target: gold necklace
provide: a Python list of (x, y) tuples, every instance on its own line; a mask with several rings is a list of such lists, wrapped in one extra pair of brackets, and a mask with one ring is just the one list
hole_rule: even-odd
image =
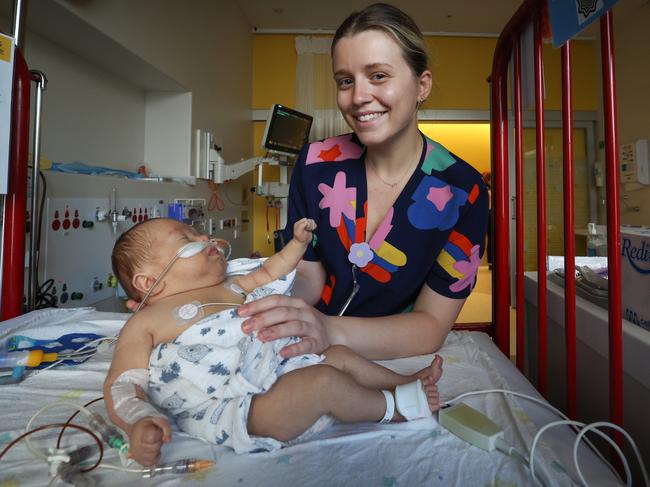
[(382, 178), (382, 177), (378, 172), (374, 166), (373, 162), (367, 159), (366, 160), (368, 161), (369, 165), (374, 173), (380, 180), (382, 183), (388, 186), (392, 189), (396, 187), (397, 185), (401, 183), (405, 176), (410, 172), (412, 168), (407, 169), (400, 177), (396, 182), (392, 183), (388, 182)]

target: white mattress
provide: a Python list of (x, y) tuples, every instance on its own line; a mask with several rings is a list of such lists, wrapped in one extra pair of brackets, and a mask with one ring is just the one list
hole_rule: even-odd
[[(179, 477), (164, 476), (144, 481), (138, 475), (97, 468), (91, 474), (98, 485), (176, 485), (182, 480), (183, 484), (292, 486), (357, 485), (385, 487), (432, 485), (459, 486), (525, 486), (533, 483), (527, 469), (516, 461), (498, 452), (489, 453), (462, 441), (430, 419), (398, 424), (339, 424), (311, 441), (274, 452), (243, 455), (178, 434), (163, 448), (162, 461), (167, 462), (189, 457), (209, 459), (217, 463), (212, 471)], [(82, 365), (52, 369), (29, 377), (19, 384), (0, 386), (0, 450), (21, 433), (30, 417), (43, 406), (63, 399), (82, 404), (102, 395), (101, 387), (111, 359), (110, 351), (97, 355)], [(487, 336), (481, 333), (453, 332), (440, 352), (444, 359), (444, 372), (439, 386), (445, 400), (467, 391), (495, 388), (503, 388), (539, 396), (529, 383), (501, 353)], [(0, 340), (19, 333), (38, 339), (50, 339), (72, 332), (87, 332), (108, 335), (117, 334), (128, 315), (96, 312), (91, 308), (41, 310), (0, 324)], [(469, 397), (464, 402), (486, 413), (505, 430), (505, 439), (521, 451), (527, 451), (534, 434), (540, 426), (557, 419), (554, 414), (526, 400), (491, 394)], [(575, 435), (567, 430), (554, 429), (548, 436), (544, 435), (536, 460), (538, 471), (552, 485), (573, 485), (570, 451)], [(47, 464), (34, 458), (21, 440), (0, 462), (0, 486), (48, 485)], [(617, 485), (607, 467), (585, 449), (581, 454), (583, 473), (599, 485)], [(431, 355), (383, 362), (399, 372), (414, 372), (431, 360)], [(35, 425), (65, 421), (73, 411), (64, 407), (45, 412)], [(34, 445), (44, 449), (54, 445), (58, 430), (35, 436)], [(64, 437), (64, 444), (87, 444), (92, 440), (71, 430)], [(103, 461), (117, 465), (119, 461), (114, 450), (108, 450)], [(103, 402), (90, 407), (105, 415)], [(84, 425), (86, 421), (80, 415), (79, 424)]]

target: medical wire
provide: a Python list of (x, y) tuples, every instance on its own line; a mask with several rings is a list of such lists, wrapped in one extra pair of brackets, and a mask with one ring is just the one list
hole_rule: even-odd
[[(65, 360), (87, 358), (94, 356), (98, 352), (97, 347), (99, 345), (103, 342), (109, 342), (109, 346), (117, 341), (117, 335), (113, 337), (102, 337), (88, 342), (75, 351), (68, 354), (58, 354), (60, 359), (44, 368), (36, 370), (29, 375), (32, 376), (37, 375), (60, 364)], [(84, 350), (84, 348), (94, 347), (94, 350), (89, 350), (87, 357), (84, 355), (80, 357), (76, 355)]]
[[(500, 393), (507, 394), (527, 399), (551, 410), (556, 414), (565, 420), (570, 420), (570, 418), (561, 411), (550, 404), (532, 396), (517, 392), (504, 389), (486, 389), (488, 390), (476, 391), (472, 391), (461, 394), (446, 402), (448, 405), (465, 397), (476, 395), (491, 393)], [(622, 482), (620, 476), (616, 470), (600, 452), (591, 441), (585, 438), (585, 441), (599, 458), (603, 461), (618, 478)], [(578, 432), (577, 427), (574, 431)]]
[(124, 467), (116, 465), (104, 463), (102, 463), (97, 467), (108, 469), (121, 471), (131, 473), (135, 473), (142, 474), (144, 469), (142, 469)]
[(201, 308), (207, 306), (214, 305), (229, 306), (238, 307), (242, 306), (242, 303), (222, 302), (211, 302), (209, 303), (205, 303), (198, 305), (197, 304), (197, 308)]
[[(38, 173), (43, 185), (43, 187), (39, 209), (38, 223), (36, 237), (36, 252), (34, 265), (37, 270), (39, 268), (40, 254), (40, 248), (42, 229), (42, 222), (44, 211), (44, 206), (47, 189), (47, 183), (45, 178), (43, 172), (39, 170)], [(40, 292), (41, 286), (39, 286), (38, 279), (38, 273), (36, 273), (35, 280), (36, 278), (35, 286), (37, 293), (35, 297), (35, 309), (41, 309), (44, 307), (57, 307), (54, 301), (55, 296), (52, 292), (52, 297), (46, 300), (45, 297), (50, 296)], [(42, 306), (42, 301), (45, 301), (45, 306)], [(51, 285), (48, 290), (52, 287)]]
[[(628, 441), (638, 459), (644, 480), (646, 485), (650, 486), (650, 479), (645, 465), (641, 460), (641, 455), (636, 444), (625, 430), (619, 426), (608, 422), (596, 422), (585, 426), (578, 435), (574, 443), (574, 448), (573, 452), (574, 456), (574, 461), (579, 475), (582, 479), (582, 473), (577, 462), (577, 451), (579, 443), (583, 436), (590, 430), (592, 430), (597, 433), (600, 433), (597, 428), (602, 427), (607, 427), (615, 429), (624, 435)], [(615, 448), (621, 458), (624, 459), (623, 454), (617, 446)], [(631, 474), (628, 474), (628, 480), (631, 486)], [(609, 438), (603, 432), (601, 436), (605, 437), (609, 440)], [(613, 445), (617, 445), (613, 441), (609, 442)]]
[[(586, 485), (588, 485), (584, 479), (577, 461), (577, 450), (580, 441), (584, 440), (591, 448), (598, 457), (605, 463), (622, 483), (622, 479), (616, 470), (611, 464), (587, 438), (583, 438), (586, 433), (591, 430), (598, 434), (613, 446), (623, 461), (626, 470), (627, 480), (631, 484), (631, 476), (629, 473), (629, 467), (623, 454), (613, 440), (597, 429), (600, 426), (607, 426), (615, 429), (623, 433), (633, 449), (642, 472), (646, 485), (650, 485), (646, 468), (636, 444), (627, 432), (618, 426), (608, 422), (599, 422), (588, 425), (571, 420), (562, 412), (550, 404), (539, 399), (522, 393), (501, 389), (490, 389), (479, 391), (472, 391), (461, 394), (445, 402), (447, 405), (456, 402), (465, 397), (476, 395), (492, 393), (502, 393), (524, 398), (530, 400), (551, 410), (564, 419), (564, 421), (550, 423), (541, 428), (536, 435), (531, 446), (531, 450), (528, 462), (533, 477), (535, 480), (534, 469), (534, 447), (541, 433), (549, 427), (562, 424), (573, 426), (578, 435), (574, 444), (574, 463), (577, 472), (581, 480)], [(577, 425), (578, 423), (583, 429), (579, 431)]]
[[(33, 422), (44, 412), (55, 408), (64, 406), (73, 407), (87, 415), (90, 418), (92, 418), (92, 412), (86, 408), (70, 401), (63, 400), (58, 402), (47, 405), (38, 410), (30, 419), (25, 428), (25, 432), (31, 428)], [(28, 438), (25, 439), (27, 447), (33, 455), (47, 461), (47, 455), (35, 449)]]
[[(60, 443), (66, 428), (71, 422), (81, 411), (81, 410), (78, 406), (77, 409), (68, 419), (65, 423), (65, 426), (61, 430), (57, 438), (56, 448), (60, 448)], [(104, 399), (103, 395), (102, 397), (96, 398), (86, 403), (81, 407), (85, 408), (99, 401)]]
[[(535, 479), (534, 453), (538, 442), (544, 432), (552, 427), (565, 425), (569, 425), (582, 428), (588, 425), (578, 421), (567, 420), (563, 420), (546, 424), (537, 432), (531, 445), (529, 469), (530, 467), (531, 476)], [(613, 440), (603, 433), (598, 430), (593, 430), (608, 442), (615, 450), (621, 459), (623, 463), (627, 481), (626, 485), (631, 486), (631, 474), (628, 463), (622, 452)], [(574, 464), (581, 480), (584, 485), (588, 485), (581, 472), (579, 466), (577, 459), (577, 450), (573, 450), (576, 455), (574, 457)]]
[[(41, 426), (25, 432), (10, 442), (0, 453), (0, 459), (2, 459), (7, 452), (11, 448), (21, 440), (24, 439), (27, 441), (29, 435), (47, 429), (57, 428), (63, 426), (63, 423), (54, 423)], [(98, 467), (103, 457), (104, 448), (101, 441), (90, 429), (74, 424), (67, 425), (69, 426), (89, 434), (96, 442), (99, 448), (99, 457), (94, 466), (80, 471), (84, 473), (91, 471)], [(47, 461), (47, 457), (43, 458)]]
[(218, 211), (222, 211), (226, 208), (222, 199), (219, 195), (219, 185), (212, 181), (208, 181), (208, 186), (211, 192), (211, 197), (207, 206), (208, 211), (214, 211), (215, 209)]

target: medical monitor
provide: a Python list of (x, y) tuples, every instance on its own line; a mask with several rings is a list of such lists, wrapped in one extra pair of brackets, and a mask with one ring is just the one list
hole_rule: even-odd
[(294, 155), (299, 153), (308, 139), (313, 119), (313, 117), (289, 108), (279, 104), (275, 104), (271, 109), (266, 125), (265, 131), (262, 140), (262, 147), (270, 151), (272, 151)]

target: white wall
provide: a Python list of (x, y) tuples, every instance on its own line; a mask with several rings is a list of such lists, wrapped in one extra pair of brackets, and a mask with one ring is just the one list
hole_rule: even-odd
[(187, 175), (191, 174), (191, 93), (177, 93), (146, 91), (145, 139), (145, 160), (153, 168), (155, 173), (162, 176)]
[(249, 26), (236, 3), (231, 0), (115, 0), (98, 2), (56, 1), (153, 66), (177, 81), (192, 92), (192, 127), (214, 132), (217, 144), (224, 146), (225, 161), (232, 161), (251, 156), (252, 134), (250, 117), (252, 76), (252, 38)]
[(28, 32), (29, 38), (24, 54), (30, 68), (43, 71), (48, 80), (43, 103), (42, 156), (57, 162), (70, 162), (77, 161), (100, 166), (108, 166), (133, 170), (144, 161), (145, 97), (144, 90), (97, 67), (89, 62), (32, 32)]

